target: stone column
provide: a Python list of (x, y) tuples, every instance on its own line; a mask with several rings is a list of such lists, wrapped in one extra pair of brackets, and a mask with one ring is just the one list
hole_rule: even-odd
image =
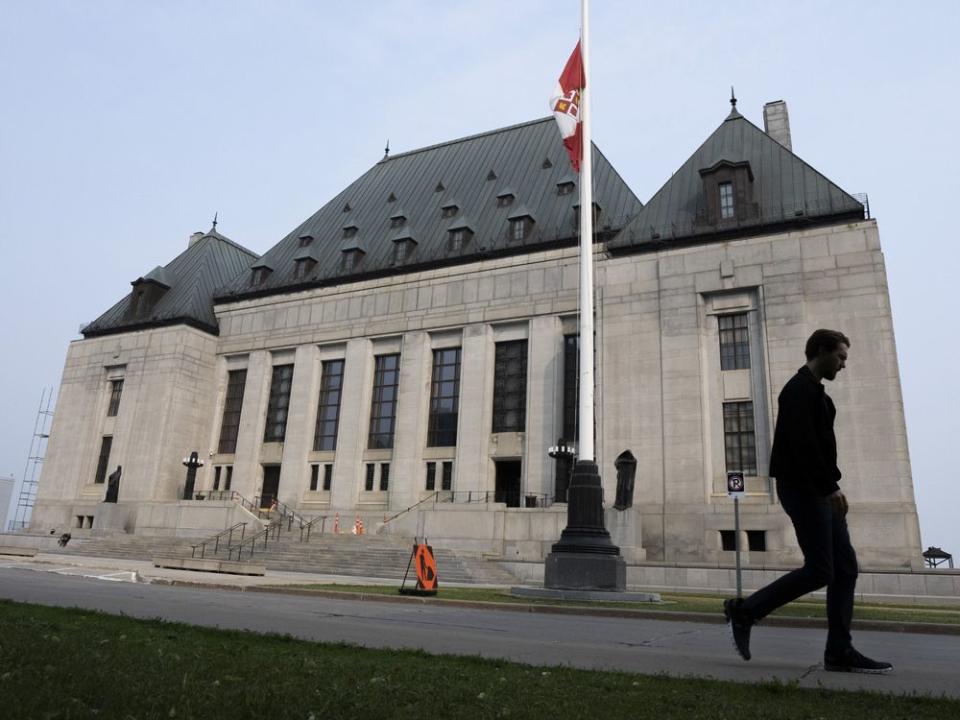
[(313, 433), (316, 417), (319, 383), (317, 370), (318, 362), (318, 349), (312, 345), (297, 347), (295, 354), (293, 380), (282, 454), (281, 474), (279, 488), (279, 500), (295, 508), (309, 483), (309, 470), (306, 458), (312, 447)]
[(559, 317), (548, 316), (533, 318), (530, 323), (528, 345), (528, 368), (525, 457), (524, 462), (526, 483), (522, 494), (553, 494), (553, 461), (547, 454), (548, 448), (555, 443), (559, 433), (556, 423), (557, 388), (562, 379), (562, 354), (557, 354), (557, 338), (561, 333)]
[(426, 427), (430, 394), (430, 369), (431, 357), (429, 337), (424, 331), (405, 333), (402, 344), (397, 409), (389, 491), (389, 508), (396, 512), (417, 502), (422, 452), (426, 439)]
[(454, 488), (457, 492), (494, 490), (490, 467), (489, 451), (492, 417), (493, 372), (494, 366), (492, 334), (490, 327), (485, 324), (464, 327), (462, 344), (458, 439), (454, 470), (455, 474)]
[(247, 368), (247, 373), (234, 462), (232, 489), (251, 500), (259, 491), (262, 478), (262, 470), (259, 466), (260, 449), (262, 445), (271, 374), (272, 370), (270, 353), (266, 351), (250, 352)]
[[(356, 506), (363, 467), (362, 455), (367, 442), (371, 391), (373, 376), (373, 362), (369, 341), (363, 338), (348, 340), (346, 348), (339, 425), (331, 491), (331, 511), (352, 510)], [(353, 518), (341, 517), (341, 527), (347, 527)]]

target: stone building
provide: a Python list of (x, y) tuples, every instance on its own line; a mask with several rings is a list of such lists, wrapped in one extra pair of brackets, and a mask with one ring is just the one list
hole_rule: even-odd
[[(244, 513), (231, 492), (269, 507), (276, 499), (305, 516), (362, 516), (369, 529), (422, 500), (426, 501), (380, 529), (515, 559), (540, 560), (565, 524), (564, 472), (546, 452), (560, 438), (576, 441), (577, 258), (578, 176), (572, 173), (553, 121), (548, 118), (384, 158), (260, 257), (215, 232), (194, 234), (184, 254), (132, 282), (133, 291), (89, 326), (69, 348), (33, 523), (141, 533), (195, 535), (219, 529)], [(601, 153), (595, 150), (597, 411), (595, 431), (610, 530), (630, 562), (722, 563), (732, 558), (733, 511), (724, 486), (728, 469), (744, 470), (748, 480), (741, 521), (748, 563), (775, 565), (798, 556), (792, 529), (778, 505), (767, 468), (778, 390), (803, 362), (803, 341), (817, 327), (837, 327), (853, 339), (848, 370), (829, 389), (839, 408), (837, 428), (852, 533), (864, 566), (918, 566), (920, 546), (887, 284), (877, 225), (861, 203), (793, 154), (785, 104), (764, 107), (765, 132), (734, 110), (644, 206)], [(615, 458), (627, 448), (639, 459), (632, 509), (614, 511)], [(103, 510), (104, 478), (117, 465), (124, 467), (117, 507)], [(191, 490), (182, 461), (194, 450), (204, 462)]]

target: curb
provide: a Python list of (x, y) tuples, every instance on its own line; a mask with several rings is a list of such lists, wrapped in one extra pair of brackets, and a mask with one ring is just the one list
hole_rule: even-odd
[[(654, 620), (723, 625), (727, 623), (721, 614), (655, 610), (493, 602), (409, 596), (299, 588), (285, 588), (281, 586), (244, 586), (161, 579), (152, 579), (150, 583), (197, 589), (210, 589), (271, 594), (280, 594), (346, 600), (432, 605), (512, 612), (644, 620)], [(960, 625), (945, 624), (853, 619), (853, 630), (936, 635), (960, 635)], [(769, 616), (762, 621), (763, 625), (773, 627), (813, 628), (826, 629), (826, 619)]]

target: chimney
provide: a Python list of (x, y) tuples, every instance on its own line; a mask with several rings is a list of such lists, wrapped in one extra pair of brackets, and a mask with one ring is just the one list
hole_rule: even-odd
[(188, 243), (188, 247), (190, 247), (205, 236), (205, 233), (201, 232), (202, 231), (197, 231), (190, 235)]
[(765, 103), (763, 110), (764, 120), (764, 130), (770, 137), (792, 152), (792, 145), (788, 113), (786, 103), (782, 100)]

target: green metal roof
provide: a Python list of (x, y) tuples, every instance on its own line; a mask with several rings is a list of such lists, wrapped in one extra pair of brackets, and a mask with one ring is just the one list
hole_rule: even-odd
[(215, 334), (218, 330), (212, 300), (216, 289), (246, 270), (258, 256), (212, 229), (166, 265), (156, 269), (132, 282), (151, 281), (168, 288), (147, 311), (134, 316), (130, 311), (133, 292), (127, 295), (96, 320), (83, 328), (81, 332), (86, 337), (90, 337), (172, 324), (187, 324)]
[[(472, 262), (488, 256), (527, 252), (532, 249), (576, 242), (576, 194), (559, 195), (556, 183), (569, 174), (569, 161), (555, 122), (550, 117), (384, 158), (264, 254), (262, 261), (275, 269), (261, 286), (251, 287), (250, 272), (243, 273), (216, 294), (219, 302), (248, 296), (278, 293), (313, 286), (338, 284), (376, 275), (405, 273), (432, 266)], [(603, 213), (597, 230), (611, 235), (641, 210), (642, 204), (594, 145), (594, 192)], [(390, 221), (400, 211), (415, 230), (416, 250), (400, 265), (395, 265), (393, 240), (398, 236)], [(299, 279), (293, 275), (299, 235), (313, 235), (319, 259), (311, 277)], [(509, 219), (521, 205), (536, 222), (525, 241), (509, 240)], [(450, 250), (448, 231), (468, 226), (475, 234), (463, 251)], [(342, 271), (341, 253), (353, 247), (362, 248), (366, 253), (352, 270)], [(512, 205), (498, 207), (497, 197), (506, 187), (516, 196)], [(457, 205), (457, 215), (443, 218), (442, 207)], [(345, 241), (342, 228), (356, 225), (357, 234)]]
[[(612, 251), (637, 249), (647, 246), (661, 247), (672, 242), (699, 242), (767, 231), (775, 226), (799, 226), (864, 217), (864, 205), (746, 119), (734, 108), (721, 124), (607, 246)], [(709, 171), (720, 165), (742, 166), (745, 162), (752, 176), (754, 211), (739, 219), (712, 222), (707, 211), (707, 199), (701, 171)]]

